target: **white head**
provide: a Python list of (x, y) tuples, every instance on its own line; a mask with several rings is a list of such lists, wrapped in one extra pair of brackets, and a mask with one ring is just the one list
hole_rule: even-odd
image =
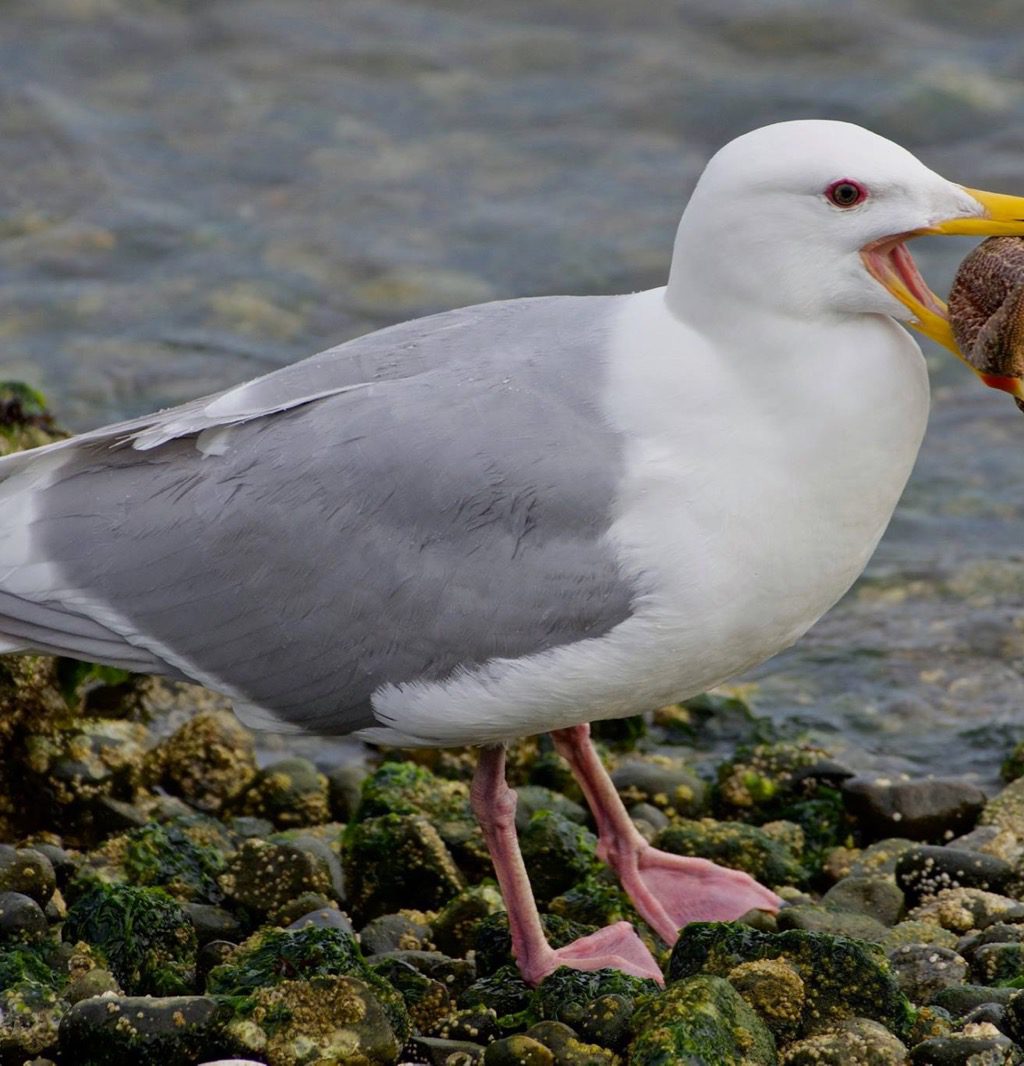
[(967, 190), (933, 172), (903, 148), (854, 124), (830, 121), (808, 120), (779, 123), (750, 132), (725, 145), (709, 162), (680, 221), (666, 299), (674, 312), (699, 328), (714, 330), (708, 294), (730, 293), (744, 307), (801, 319), (852, 314), (884, 314), (909, 321), (956, 351), (945, 317), (945, 305), (928, 291), (901, 242), (919, 233), (1024, 233), (1024, 200)]

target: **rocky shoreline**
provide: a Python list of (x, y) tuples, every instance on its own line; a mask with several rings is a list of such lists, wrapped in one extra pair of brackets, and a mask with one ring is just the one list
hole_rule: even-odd
[[(634, 922), (665, 968), (666, 988), (610, 971), (583, 974), (560, 969), (536, 989), (525, 987), (512, 962), (503, 907), (467, 800), (472, 751), (368, 752), (365, 760), (322, 772), (305, 758), (287, 758), (258, 767), (253, 738), (225, 709), (201, 709), (168, 735), (142, 721), (152, 682), (68, 674), (60, 660), (0, 660), (4, 769), (0, 805), (0, 1063), (39, 1066), (186, 1066), (226, 1059), (277, 1066), (338, 1063), (537, 1064), (779, 1063), (783, 1065), (1024, 1062), (1024, 777), (990, 799), (961, 779), (890, 781), (855, 777), (822, 748), (764, 736), (768, 727), (736, 699), (708, 697), (596, 730), (618, 788), (642, 832), (666, 850), (709, 857), (746, 871), (777, 889), (789, 904), (776, 917), (754, 912), (741, 922), (691, 924), (671, 950), (646, 928), (594, 854), (595, 840), (568, 773), (543, 737), (520, 741), (509, 754), (524, 854), (554, 944), (623, 917)], [(702, 777), (702, 735), (725, 721), (736, 734), (735, 755)], [(1006, 763), (1007, 778), (1020, 773), (1020, 753)]]
[[(510, 954), (507, 924), (483, 840), (469, 808), (472, 751), (373, 751), (334, 767), (291, 756), (260, 765), (254, 737), (208, 693), (61, 659), (0, 658), (0, 1066), (188, 1066), (227, 1061), (265, 1066), (418, 1063), (499, 1066), (659, 1066), (671, 1063), (869, 1066), (1024, 1063), (1024, 747), (1007, 754), (1003, 789), (990, 797), (966, 779), (885, 779), (855, 775), (827, 749), (781, 734), (738, 698), (713, 695), (594, 729), (601, 751), (639, 829), (659, 847), (744, 870), (778, 891), (788, 904), (776, 917), (755, 911), (737, 923), (693, 923), (671, 949), (644, 925), (596, 855), (593, 830), (570, 773), (544, 737), (520, 740), (508, 754), (523, 850), (550, 939), (556, 946), (612, 921), (631, 920), (663, 966), (666, 988), (612, 971), (557, 971), (534, 990), (522, 983)], [(58, 434), (36, 393), (0, 387), (0, 451), (37, 444)]]

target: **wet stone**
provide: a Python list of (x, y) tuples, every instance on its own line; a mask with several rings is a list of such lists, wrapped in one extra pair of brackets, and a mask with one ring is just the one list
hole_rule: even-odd
[(547, 903), (587, 875), (596, 865), (596, 839), (590, 831), (559, 814), (548, 811), (540, 811), (533, 815), (525, 831), (519, 835), (520, 846), (535, 896), (539, 903)]
[(555, 1056), (545, 1045), (523, 1034), (519, 1034), (496, 1041), (487, 1047), (484, 1058), (485, 1066), (555, 1066)]
[(635, 1037), (629, 1049), (630, 1066), (658, 1066), (670, 1062), (711, 1062), (725, 1066), (774, 1066), (777, 1060), (774, 1039), (759, 1017), (733, 987), (724, 979), (706, 975), (698, 975), (672, 984), (663, 992), (639, 1008), (634, 1019)]
[(112, 993), (117, 996), (123, 995), (123, 991), (109, 970), (97, 967), (89, 970), (70, 981), (62, 993), (62, 997), (72, 1004), (96, 996)]
[(864, 848), (851, 859), (843, 876), (867, 876), (894, 875), (897, 862), (904, 852), (915, 846), (915, 842), (903, 837), (888, 837)]
[(64, 890), (80, 865), (80, 859), (56, 844), (44, 843), (32, 843), (31, 848), (41, 854), (49, 861), (54, 872), (57, 887)]
[(911, 1001), (918, 1005), (931, 1002), (940, 990), (962, 984), (968, 972), (968, 965), (965, 959), (950, 949), (918, 944), (899, 947), (887, 956), (901, 988)]
[(618, 1066), (620, 1059), (611, 1050), (582, 1041), (573, 1029), (561, 1022), (547, 1020), (534, 1025), (527, 1031), (526, 1035), (539, 1041), (551, 1050), (554, 1055), (557, 1066)]
[(360, 763), (351, 763), (333, 768), (327, 772), (328, 800), (331, 818), (344, 823), (352, 820), (359, 805), (363, 783), (369, 774), (368, 768)]
[(739, 822), (721, 822), (706, 818), (701, 820), (678, 821), (659, 833), (655, 839), (655, 846), (673, 854), (702, 857), (731, 868), (742, 870), (767, 886), (800, 883), (804, 880), (805, 872), (789, 849), (759, 828)]
[(257, 773), (253, 737), (230, 712), (224, 711), (198, 713), (156, 746), (147, 759), (147, 772), (150, 779), (203, 812), (218, 812), (247, 788)]
[(22, 893), (7, 891), (0, 893), (0, 944), (34, 941), (45, 935), (48, 927), (46, 916), (36, 900)]
[(29, 1055), (56, 1050), (59, 1020), (67, 1009), (66, 1003), (50, 988), (40, 983), (25, 981), (8, 988), (0, 988), (0, 1062), (22, 1064)]
[(452, 996), (457, 996), (471, 985), (476, 975), (475, 968), (471, 960), (456, 958), (451, 958), (439, 952), (418, 950), (400, 950), (366, 957), (366, 963), (372, 967), (394, 961), (406, 963), (424, 975), (443, 984), (450, 992)]
[(238, 800), (241, 813), (266, 818), (281, 828), (316, 825), (329, 821), (328, 788), (327, 780), (309, 760), (297, 757), (280, 760), (260, 770)]
[(241, 932), (241, 924), (236, 916), (223, 908), (214, 905), (195, 903), (183, 903), (183, 908), (191, 921), (196, 933), (197, 940), (200, 946), (214, 940), (235, 939)]
[(312, 843), (275, 843), (259, 840), (246, 841), (230, 861), (219, 882), (229, 898), (260, 913), (276, 911), (298, 895), (308, 891), (330, 893), (336, 889), (336, 858), (327, 854), (329, 850), (319, 841)]
[(704, 807), (705, 785), (691, 769), (678, 761), (659, 756), (627, 758), (612, 771), (612, 781), (627, 807), (640, 803), (650, 804), (671, 817), (691, 818), (700, 814)]
[(781, 1061), (784, 1066), (902, 1066), (906, 1061), (907, 1047), (883, 1026), (870, 1019), (856, 1018), (831, 1031), (816, 1035), (787, 1047)]
[(889, 930), (878, 944), (887, 954), (902, 946), (910, 944), (925, 944), (938, 947), (957, 948), (959, 940), (956, 934), (943, 928), (935, 922), (919, 920), (909, 920), (898, 923)]
[(891, 879), (883, 877), (849, 876), (837, 882), (823, 896), (821, 902), (825, 908), (864, 914), (887, 926), (893, 926), (899, 920), (904, 908), (904, 896), (902, 890)]
[(993, 1003), (1007, 1005), (1018, 992), (1016, 988), (997, 988), (969, 983), (948, 987), (935, 994), (932, 1005), (946, 1009), (955, 1018), (961, 1018), (970, 1011), (984, 1004)]
[(439, 1020), (431, 1027), (430, 1032), (435, 1036), (446, 1039), (471, 1042), (487, 1045), (500, 1035), (497, 1013), (492, 1009), (478, 1006), (454, 1011)]
[(583, 1038), (600, 1046), (619, 1051), (623, 1050), (632, 1037), (632, 1020), (636, 1007), (635, 1002), (631, 997), (617, 993), (608, 993), (591, 1000), (577, 1015), (574, 1026)]
[(1024, 975), (1024, 945), (1018, 942), (1010, 943), (996, 943), (982, 944), (973, 952), (971, 962), (971, 976), (977, 983), (995, 985), (1010, 981), (1015, 981)]
[(52, 863), (42, 852), (31, 848), (16, 849), (8, 845), (0, 845), (0, 892), (10, 891), (30, 896), (42, 907), (46, 906), (56, 887), (56, 876)]
[(780, 931), (788, 929), (799, 929), (845, 936), (873, 942), (879, 942), (887, 933), (887, 927), (872, 917), (859, 913), (833, 910), (812, 904), (800, 904), (782, 909), (777, 916), (777, 927)]
[(349, 880), (349, 899), (353, 912), (364, 920), (406, 908), (437, 910), (465, 888), (465, 880), (436, 829), (425, 816), (390, 814), (369, 819), (350, 827), (350, 833), (346, 835), (344, 854), (345, 867)]
[(1013, 1024), (1008, 1017), (1007, 1005), (992, 1003), (980, 1005), (967, 1013), (961, 1020), (963, 1027), (982, 1024), (992, 1025), (1013, 1039), (1014, 1035), (1011, 1031)]
[(728, 976), (740, 963), (775, 959), (784, 962), (800, 975), (805, 995), (801, 1019), (801, 1036), (833, 1027), (853, 1016), (870, 1017), (899, 1034), (909, 1022), (910, 1007), (880, 950), (873, 945), (845, 937), (799, 930), (790, 930), (773, 934), (727, 923), (692, 923), (683, 930), (670, 956), (666, 978), (672, 982), (700, 972)]
[(923, 901), (907, 916), (911, 919), (922, 919), (934, 922), (953, 932), (962, 934), (974, 929), (983, 929), (997, 922), (1013, 920), (1024, 910), (1019, 902), (1013, 899), (983, 890), (971, 888), (942, 889), (938, 894)]
[(914, 1020), (907, 1037), (907, 1046), (912, 1047), (926, 1040), (948, 1035), (953, 1030), (954, 1024), (953, 1019), (949, 1011), (942, 1007), (932, 1004), (918, 1008)]
[(777, 1038), (784, 1042), (792, 1039), (800, 1030), (806, 998), (803, 981), (798, 973), (786, 963), (777, 959), (764, 959), (739, 964), (728, 973), (728, 980), (758, 1014)]
[(628, 812), (631, 819), (634, 823), (647, 826), (655, 833), (669, 825), (670, 820), (664, 812), (650, 803), (640, 803), (631, 807)]
[(498, 887), (491, 882), (472, 886), (464, 890), (443, 908), (432, 923), (431, 936), (438, 950), (451, 955), (463, 955), (474, 946), (476, 925), (483, 919), (506, 909)]
[(382, 915), (369, 921), (358, 934), (363, 953), (368, 956), (398, 950), (418, 950), (424, 948), (430, 939), (430, 926), (402, 913)]
[(587, 822), (587, 812), (583, 806), (560, 793), (539, 785), (528, 784), (516, 787), (517, 804), (516, 809), (516, 830), (521, 833), (526, 830), (532, 816), (539, 811), (553, 811), (571, 822), (581, 825)]
[(855, 777), (842, 783), (842, 793), (847, 810), (855, 819), (863, 832), (875, 839), (896, 834), (918, 841), (940, 841), (969, 831), (977, 822), (986, 802), (985, 794), (973, 783), (955, 779), (928, 779), (892, 782), (881, 778)]
[(438, 1066), (473, 1066), (484, 1062), (485, 1049), (482, 1045), (463, 1040), (424, 1036), (413, 1036), (407, 1044), (405, 1050), (406, 1055), (416, 1055), (410, 1061)]
[(232, 1021), (226, 1029), (239, 1048), (259, 1054), (271, 1066), (302, 1062), (360, 1062), (370, 1066), (390, 1066), (396, 1061), (401, 1045), (387, 1014), (367, 984), (357, 978), (345, 976), (317, 976), (303, 981), (292, 980), (256, 990), (253, 995), (254, 1006), (251, 1012)]
[(1024, 839), (1024, 778), (1017, 778), (989, 801), (979, 819), (981, 825), (991, 825), (1011, 831), (1020, 839)]
[(321, 905), (317, 909), (306, 912), (287, 924), (286, 929), (295, 930), (311, 927), (327, 929), (338, 929), (350, 934), (354, 933), (353, 925), (347, 915), (336, 907), (325, 905)]
[(911, 1050), (909, 1062), (914, 1066), (1010, 1066), (1024, 1062), (1024, 1054), (1006, 1037), (1001, 1034), (990, 1036), (969, 1036), (961, 1034), (952, 1034), (922, 1042)]
[(62, 1018), (59, 1033), (61, 1053), (68, 1061), (101, 1063), (105, 1066), (137, 1066), (145, 1062), (158, 1062), (165, 1066), (187, 1066), (222, 1051), (221, 1034), (231, 1012), (224, 1004), (210, 998), (197, 996), (179, 996), (164, 998), (138, 997), (118, 998), (100, 997), (81, 1000)]
[(1013, 877), (1013, 868), (1005, 861), (982, 853), (941, 846), (925, 846), (909, 850), (900, 857), (896, 869), (897, 883), (905, 893), (909, 904), (913, 905), (928, 896), (933, 896), (944, 889), (963, 887), (974, 888), (1000, 893), (1006, 889)]

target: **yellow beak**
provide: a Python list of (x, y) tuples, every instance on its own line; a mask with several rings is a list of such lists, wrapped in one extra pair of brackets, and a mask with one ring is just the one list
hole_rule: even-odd
[[(913, 313), (914, 317), (908, 324), (921, 333), (948, 349), (975, 371), (987, 385), (1009, 392), (1019, 398), (1024, 398), (1024, 381), (1016, 378), (983, 374), (969, 362), (959, 348), (950, 325), (946, 303), (925, 289), (926, 299), (915, 293), (901, 277), (887, 270), (884, 278), (869, 261), (869, 268), (891, 293)], [(1024, 236), (1024, 197), (987, 192), (964, 187), (965, 191), (982, 206), (984, 214), (950, 219), (905, 236), (935, 235), (990, 236)]]

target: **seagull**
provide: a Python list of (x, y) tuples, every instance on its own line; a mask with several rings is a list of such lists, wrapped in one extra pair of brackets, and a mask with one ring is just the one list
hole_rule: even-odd
[[(851, 123), (812, 120), (774, 124), (732, 140), (709, 161), (681, 218), (666, 287), (624, 295), (514, 299), (454, 310), (383, 329), (215, 395), (0, 460), (0, 651), (57, 654), (201, 683), (230, 697), (239, 716), (256, 729), (353, 735), (390, 746), (479, 746), (471, 797), (507, 908), (514, 954), (525, 980), (534, 985), (558, 967), (611, 968), (661, 981), (658, 964), (630, 924), (620, 922), (556, 950), (547, 942), (514, 831), (515, 794), (505, 781), (505, 747), (514, 738), (548, 732), (581, 786), (597, 825), (599, 849), (648, 925), (668, 944), (692, 920), (733, 920), (752, 908), (778, 909), (779, 896), (741, 872), (656, 850), (637, 832), (589, 738), (589, 722), (641, 713), (712, 688), (791, 645), (852, 586), (883, 534), (915, 462), (929, 410), (926, 365), (903, 321), (959, 354), (942, 301), (927, 288), (905, 246), (919, 234), (1024, 235), (1024, 199), (967, 189), (934, 173), (903, 148)], [(987, 381), (1019, 396), (1019, 378)]]

